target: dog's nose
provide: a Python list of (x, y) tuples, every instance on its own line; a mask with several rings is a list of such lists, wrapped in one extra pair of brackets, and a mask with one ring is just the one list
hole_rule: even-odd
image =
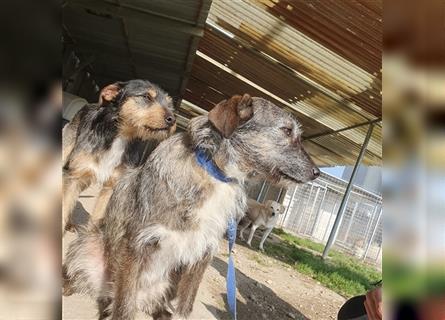
[(320, 171), (318, 167), (314, 167), (312, 170), (312, 174), (313, 172), (314, 179), (319, 177), (320, 175)]
[(175, 124), (176, 120), (174, 115), (170, 114), (169, 114), (165, 116), (165, 121), (168, 126), (173, 126)]

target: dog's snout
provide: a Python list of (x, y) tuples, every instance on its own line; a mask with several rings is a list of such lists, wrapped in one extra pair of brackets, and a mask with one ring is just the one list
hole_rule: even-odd
[(169, 113), (170, 114), (166, 114), (165, 119), (166, 124), (169, 126), (173, 126), (175, 124), (176, 120), (175, 116), (173, 114)]
[(314, 178), (314, 179), (319, 177), (320, 175), (320, 169), (318, 167), (314, 167), (312, 170), (312, 171)]

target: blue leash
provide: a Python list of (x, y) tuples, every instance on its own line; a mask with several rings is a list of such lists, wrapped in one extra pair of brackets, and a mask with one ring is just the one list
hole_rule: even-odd
[(227, 233), (229, 244), (229, 256), (227, 274), (226, 282), (227, 294), (227, 298), (229, 309), (232, 315), (232, 318), (235, 320), (237, 319), (236, 312), (236, 283), (235, 268), (232, 254), (232, 250), (235, 242), (236, 236), (237, 225), (235, 219), (231, 218), (228, 225)]
[[(232, 254), (232, 250), (236, 239), (237, 224), (235, 218), (230, 218), (228, 225), (227, 233), (229, 245), (229, 256), (227, 274), (226, 278), (227, 298), (229, 309), (232, 316), (232, 319), (237, 320), (236, 311), (236, 279), (234, 262)], [(195, 151), (196, 158), (199, 165), (208, 172), (211, 176), (220, 181), (227, 183), (233, 181), (233, 179), (226, 177), (224, 173), (219, 169), (211, 158), (204, 150), (197, 148)]]

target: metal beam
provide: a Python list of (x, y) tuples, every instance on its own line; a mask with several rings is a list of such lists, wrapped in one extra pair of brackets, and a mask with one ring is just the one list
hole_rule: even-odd
[[(189, 47), (183, 73), (179, 90), (179, 98), (176, 103), (176, 106), (179, 107), (180, 106), (187, 87), (188, 81), (190, 77), (192, 70), (194, 59), (196, 55), (196, 52), (198, 48), (199, 42), (202, 37), (192, 36), (189, 42)], [(205, 7), (203, 0), (200, 0), (198, 13), (196, 17), (196, 21), (195, 26), (199, 27), (202, 24), (200, 23), (205, 21), (209, 12), (211, 2), (207, 3)], [(202, 26), (203, 30), (205, 28)]]
[(306, 137), (303, 137), (303, 141), (315, 139), (316, 138), (325, 136), (341, 132), (353, 129), (367, 125), (374, 124), (375, 124), (381, 121), (382, 120), (381, 118), (377, 118), (377, 119), (372, 120), (357, 124), (340, 129), (336, 130), (332, 130), (316, 134), (311, 135)]
[(135, 63), (133, 54), (131, 49), (131, 45), (130, 45), (128, 28), (125, 19), (125, 17), (121, 17), (121, 21), (122, 31), (128, 55), (129, 60), (133, 74), (133, 77), (137, 79), (138, 78), (139, 78), (136, 67), (136, 63)]
[(368, 144), (372, 134), (373, 129), (375, 124), (371, 123), (364, 141), (360, 152), (352, 172), (351, 177), (346, 188), (342, 201), (338, 210), (337, 216), (335, 220), (330, 234), (326, 245), (323, 252), (322, 258), (325, 259), (327, 258), (329, 251), (335, 241), (340, 224), (347, 204), (358, 168), (364, 156)]

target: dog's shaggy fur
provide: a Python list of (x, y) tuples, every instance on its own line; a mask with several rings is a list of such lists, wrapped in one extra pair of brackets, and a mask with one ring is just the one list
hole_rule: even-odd
[(272, 200), (268, 200), (263, 204), (251, 199), (248, 199), (247, 204), (248, 205), (245, 216), (241, 222), (240, 226), (242, 226), (239, 233), (240, 239), (244, 240), (244, 233), (245, 229), (251, 225), (250, 233), (248, 238), (247, 243), (250, 247), (255, 232), (257, 228), (262, 226), (266, 227), (259, 245), (259, 249), (263, 251), (264, 249), (264, 243), (267, 238), (275, 226), (279, 218), (280, 214), (284, 213), (285, 207), (281, 204), (277, 202)]
[[(303, 148), (300, 138), (301, 131), (297, 121), (290, 115), (266, 100), (245, 95), (233, 97), (216, 105), (207, 116), (200, 116), (191, 120), (187, 132), (175, 135), (164, 141), (155, 149), (144, 166), (127, 173), (118, 183), (107, 208), (107, 213), (100, 228), (91, 227), (80, 232), (69, 248), (64, 269), (65, 293), (79, 292), (88, 293), (98, 300), (100, 319), (126, 320), (135, 318), (136, 310), (142, 310), (158, 319), (182, 318), (186, 318), (190, 315), (197, 291), (205, 270), (214, 255), (225, 232), (229, 219), (244, 214), (246, 207), (244, 179), (255, 172), (276, 181), (281, 179), (302, 182), (314, 179), (318, 170)], [(197, 148), (206, 152), (231, 181), (227, 183), (215, 179), (198, 164), (194, 152)]]
[(148, 154), (147, 149), (153, 149), (155, 145), (172, 134), (176, 128), (171, 98), (160, 88), (146, 80), (133, 80), (126, 82), (120, 82), (107, 86), (101, 91), (99, 103), (85, 105), (63, 129), (63, 224), (68, 223), (79, 194), (90, 185), (96, 182), (102, 183), (102, 189), (97, 200), (93, 215), (94, 220), (101, 218), (116, 181), (128, 165), (134, 165), (144, 161), (144, 154)]

